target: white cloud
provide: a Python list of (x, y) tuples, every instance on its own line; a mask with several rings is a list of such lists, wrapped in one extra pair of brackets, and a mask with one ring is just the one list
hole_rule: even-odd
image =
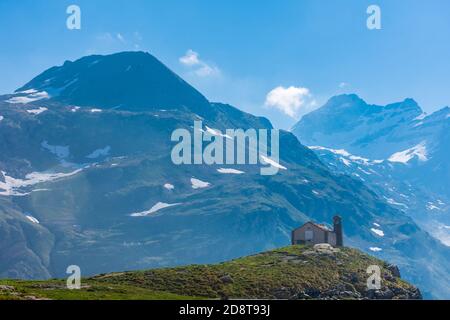
[(339, 88), (343, 89), (349, 86), (350, 86), (350, 84), (345, 82), (341, 82), (339, 85)]
[(136, 50), (140, 50), (141, 48), (141, 44), (143, 41), (143, 37), (139, 32), (135, 31), (133, 34), (133, 40), (132, 40), (134, 44), (133, 47)]
[(117, 33), (117, 36), (116, 34), (117, 39), (123, 43), (125, 43), (125, 39), (122, 35), (121, 33)]
[(199, 55), (198, 53), (190, 49), (189, 49), (184, 56), (180, 57), (179, 60), (183, 65), (190, 66), (196, 66), (200, 64)]
[(118, 33), (114, 34), (109, 32), (105, 32), (98, 35), (96, 36), (97, 40), (102, 42), (112, 44), (110, 43), (115, 43), (120, 42), (124, 44), (126, 41), (125, 37), (120, 33)]
[(97, 40), (103, 42), (109, 42), (114, 40), (114, 38), (111, 33), (107, 32), (99, 34), (96, 37)]
[(191, 68), (194, 74), (200, 77), (207, 77), (220, 75), (221, 72), (219, 68), (215, 66), (211, 66), (211, 65), (205, 62), (200, 59), (199, 54), (191, 49), (189, 49), (184, 56), (179, 58), (179, 62), (185, 66)]
[(136, 30), (133, 34), (133, 36), (134, 40), (139, 42), (143, 41), (143, 37), (141, 33), (137, 31)]
[(204, 65), (195, 71), (196, 75), (197, 75), (201, 77), (206, 77), (210, 76), (219, 75), (220, 74), (220, 70), (216, 67), (212, 67), (208, 65)]
[(309, 89), (303, 87), (299, 87), (291, 86), (287, 88), (280, 86), (267, 93), (265, 104), (268, 107), (275, 108), (281, 111), (287, 115), (293, 118), (297, 118), (301, 109), (309, 109), (314, 108), (317, 104), (316, 100), (313, 99)]

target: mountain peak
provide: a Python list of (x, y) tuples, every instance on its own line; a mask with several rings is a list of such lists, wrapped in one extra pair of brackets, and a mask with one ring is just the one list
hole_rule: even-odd
[(411, 104), (418, 105), (417, 101), (415, 99), (411, 98), (405, 98), (403, 102), (405, 104)]
[(422, 110), (418, 103), (412, 98), (407, 98), (400, 102), (399, 102), (387, 105), (385, 108), (390, 109), (413, 110), (417, 111), (421, 113), (422, 113)]
[(337, 106), (346, 105), (346, 106), (358, 104), (359, 105), (366, 105), (366, 102), (362, 99), (356, 94), (342, 94), (340, 95), (336, 95), (329, 99), (325, 106)]
[[(391, 141), (397, 140), (397, 135), (402, 135), (413, 125), (417, 125), (417, 119), (424, 114), (421, 108), (415, 100), (411, 98), (384, 106), (367, 103), (356, 95), (342, 95), (331, 98), (324, 106), (303, 117), (301, 121), (294, 126), (293, 131), (304, 144), (324, 146), (335, 149), (343, 148), (352, 153), (369, 158), (384, 158), (389, 156), (404, 147), (401, 140), (396, 144)], [(386, 139), (390, 142), (390, 147), (380, 147)], [(421, 142), (417, 140), (416, 145)], [(416, 130), (421, 130), (416, 126)]]
[(179, 109), (186, 108), (198, 114), (204, 114), (210, 111), (208, 100), (195, 89), (178, 76), (152, 55), (145, 52), (140, 51), (136, 52), (123, 52), (110, 55), (91, 55), (75, 61), (66, 61), (62, 66), (50, 68), (16, 91), (23, 91), (32, 89), (48, 92), (53, 100), (81, 106), (94, 106), (104, 109), (120, 109), (134, 111), (145, 111), (155, 109)]

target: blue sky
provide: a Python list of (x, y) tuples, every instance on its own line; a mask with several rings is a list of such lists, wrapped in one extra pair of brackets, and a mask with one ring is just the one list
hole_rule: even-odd
[[(385, 104), (409, 97), (415, 98), (428, 113), (450, 104), (450, 0), (389, 0), (385, 1), (347, 0), (248, 0), (242, 1), (208, 0), (116, 0), (112, 1), (100, 0), (0, 0), (0, 93), (11, 92), (45, 69), (82, 56), (96, 53), (103, 54), (127, 50), (142, 50), (150, 52), (206, 95), (211, 100), (229, 103), (254, 114), (267, 116), (277, 127), (288, 128), (305, 112), (322, 104), (334, 94), (353, 92), (358, 94), (369, 103)], [(80, 5), (82, 15), (82, 30), (67, 30), (66, 25), (66, 8), (72, 4)], [(366, 8), (373, 3), (379, 5), (382, 13), (382, 30), (369, 30), (366, 26)]]

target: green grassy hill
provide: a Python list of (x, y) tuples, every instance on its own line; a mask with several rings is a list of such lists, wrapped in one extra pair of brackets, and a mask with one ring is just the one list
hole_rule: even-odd
[[(64, 280), (34, 281), (0, 280), (0, 299), (211, 299), (257, 298), (262, 299), (420, 299), (421, 295), (418, 289), (400, 279), (397, 269), (380, 260), (350, 248), (332, 249), (323, 249), (301, 246), (291, 246), (214, 265), (193, 265), (184, 267), (104, 274), (82, 279), (82, 288), (78, 290), (67, 290)], [(377, 291), (372, 290), (368, 291), (366, 283), (369, 276), (366, 272), (369, 265), (379, 265), (382, 271), (382, 289)]]

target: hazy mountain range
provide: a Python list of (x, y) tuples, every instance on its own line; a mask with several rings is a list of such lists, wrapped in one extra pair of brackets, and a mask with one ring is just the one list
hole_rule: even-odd
[(366, 183), (389, 203), (413, 217), (425, 229), (450, 247), (450, 107), (445, 107), (431, 114), (425, 114), (415, 101), (411, 99), (385, 106), (370, 105), (355, 95), (343, 95), (331, 99), (320, 109), (307, 115), (294, 127), (293, 131), (299, 138), (301, 142), (311, 147), (333, 171), (346, 173)]
[[(173, 144), (169, 138), (174, 129), (183, 128), (190, 130), (195, 120), (202, 120), (206, 131), (215, 132), (230, 128), (272, 128), (268, 120), (245, 113), (230, 105), (209, 102), (205, 97), (149, 54), (140, 52), (127, 52), (106, 56), (90, 56), (49, 69), (12, 94), (0, 97), (0, 276), (31, 279), (64, 276), (67, 265), (78, 264), (85, 275), (107, 272), (222, 261), (289, 244), (291, 229), (309, 220), (328, 224), (337, 212), (343, 217), (346, 243), (398, 265), (405, 279), (418, 286), (425, 297), (450, 298), (450, 253), (448, 248), (416, 224), (412, 217), (356, 176), (346, 175), (332, 169), (288, 131), (280, 134), (280, 164), (284, 169), (274, 176), (260, 176), (259, 166), (243, 166), (173, 165), (170, 156)], [(378, 148), (368, 148), (366, 153), (359, 152), (381, 133), (373, 131), (368, 123), (360, 132), (374, 133), (351, 148), (346, 136), (334, 133), (346, 126), (347, 135), (362, 111), (356, 108), (356, 113), (334, 125), (313, 119), (320, 110), (304, 118), (306, 125), (299, 125), (294, 131), (305, 145), (337, 146), (325, 143), (334, 139), (350, 152), (375, 159), (382, 159), (422, 143), (424, 139), (406, 133), (395, 143), (377, 141)], [(444, 137), (440, 148), (437, 139), (426, 143), (427, 152), (426, 170), (446, 172)], [(416, 113), (413, 101), (405, 101), (405, 107), (392, 107), (391, 119), (412, 117)], [(355, 95), (330, 99), (330, 106), (342, 106), (341, 100), (363, 104)], [(429, 180), (430, 192), (438, 194), (448, 183)], [(382, 113), (373, 119), (376, 128), (383, 117)], [(424, 129), (428, 120), (423, 118)]]

